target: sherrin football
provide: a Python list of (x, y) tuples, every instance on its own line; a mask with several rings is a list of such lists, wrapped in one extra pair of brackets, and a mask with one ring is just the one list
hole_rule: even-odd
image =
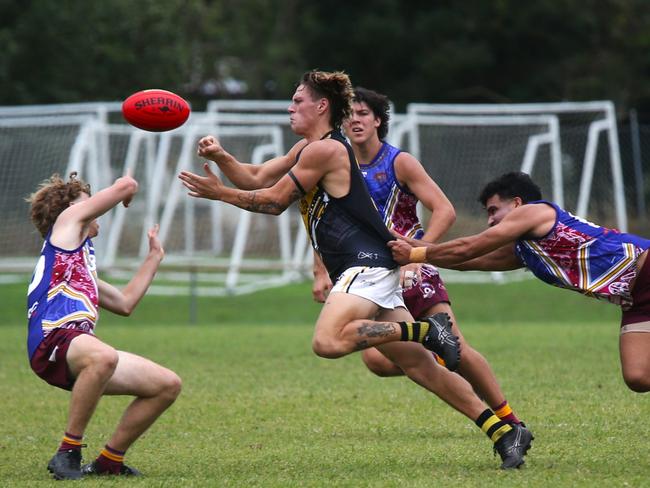
[(135, 127), (148, 131), (157, 132), (168, 131), (179, 127), (185, 123), (191, 112), (189, 105), (182, 97), (170, 91), (159, 89), (149, 89), (134, 93), (125, 100), (122, 105), (122, 113), (125, 120)]

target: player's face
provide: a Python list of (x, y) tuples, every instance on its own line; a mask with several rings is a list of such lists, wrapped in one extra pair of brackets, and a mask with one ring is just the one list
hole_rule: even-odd
[(365, 102), (354, 102), (352, 105), (352, 112), (350, 117), (344, 122), (343, 126), (346, 134), (352, 143), (360, 145), (366, 142), (377, 134), (377, 130), (380, 125), (381, 121), (368, 106)]
[(517, 197), (512, 199), (508, 198), (503, 199), (498, 195), (494, 195), (486, 200), (486, 209), (488, 220), (488, 226), (491, 227), (498, 224), (509, 212), (521, 205), (521, 200)]
[(318, 119), (319, 111), (319, 107), (322, 99), (316, 99), (312, 94), (308, 87), (299, 84), (292, 98), (292, 101), (288, 109), (290, 116), (290, 125), (293, 132), (302, 136), (306, 135), (315, 124)]
[[(97, 236), (99, 232), (99, 225), (97, 219), (95, 219), (89, 223), (88, 237), (93, 238)], [(86, 193), (81, 193), (78, 198), (71, 202), (71, 205), (77, 203), (90, 199), (90, 195)]]

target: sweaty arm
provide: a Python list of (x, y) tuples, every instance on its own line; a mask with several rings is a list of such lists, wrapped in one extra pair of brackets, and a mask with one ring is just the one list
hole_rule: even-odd
[(408, 188), (415, 196), (432, 214), (422, 240), (428, 242), (437, 242), (447, 231), (455, 221), (456, 215), (453, 206), (444, 193), (428, 174), (418, 160), (409, 153), (402, 152), (395, 158), (395, 168), (396, 176), (401, 185)]
[(301, 155), (299, 162), (294, 165), (291, 171), (283, 176), (272, 187), (249, 191), (226, 187), (220, 179), (210, 169), (208, 163), (204, 164), (204, 170), (207, 175), (203, 177), (186, 171), (180, 172), (179, 177), (192, 197), (205, 198), (222, 201), (252, 212), (279, 215), (295, 201), (314, 188), (317, 184), (330, 170), (335, 152), (338, 148), (334, 144), (345, 150), (337, 141), (325, 140), (313, 142), (305, 148)]
[(223, 173), (237, 188), (245, 190), (253, 190), (270, 187), (277, 183), (281, 177), (288, 172), (295, 163), (298, 153), (306, 145), (306, 141), (302, 140), (295, 144), (287, 154), (269, 160), (260, 165), (240, 162), (223, 148), (214, 136), (206, 136), (199, 141), (197, 152), (198, 156), (215, 162)]
[(156, 224), (153, 228), (148, 231), (149, 243), (149, 252), (142, 264), (128, 284), (121, 290), (114, 286), (102, 280), (98, 280), (99, 300), (99, 305), (103, 308), (120, 315), (129, 316), (146, 293), (164, 256), (164, 251), (158, 238), (158, 232), (159, 226)]

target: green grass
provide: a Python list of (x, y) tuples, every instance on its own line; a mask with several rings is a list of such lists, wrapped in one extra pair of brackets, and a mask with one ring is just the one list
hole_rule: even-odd
[[(309, 285), (297, 285), (243, 297), (199, 299), (198, 325), (188, 325), (188, 300), (182, 297), (147, 297), (134, 317), (125, 319), (104, 314), (97, 330), (100, 337), (119, 348), (142, 354), (175, 370), (184, 380), (183, 391), (177, 402), (128, 453), (127, 461), (145, 472), (146, 478), (135, 480), (82, 480), (84, 486), (301, 486), (390, 486), (535, 487), (648, 486), (648, 398), (629, 391), (622, 382), (618, 360), (618, 309), (531, 281), (501, 286), (449, 285), (464, 336), (488, 358), (515, 410), (537, 436), (524, 469), (505, 473), (497, 469), (500, 461), (492, 456), (491, 443), (470, 421), (404, 378), (378, 379), (365, 370), (357, 354), (334, 361), (316, 358), (310, 350), (312, 326), (320, 307), (311, 301)], [(0, 306), (5, 322), (0, 328), (0, 374), (3, 420), (0, 424), (0, 486), (56, 486), (44, 469), (64, 429), (69, 393), (49, 387), (30, 371), (25, 355), (24, 286), (0, 286), (4, 301)], [(129, 399), (112, 397), (103, 399), (86, 433), (86, 458), (93, 457), (102, 446)]]

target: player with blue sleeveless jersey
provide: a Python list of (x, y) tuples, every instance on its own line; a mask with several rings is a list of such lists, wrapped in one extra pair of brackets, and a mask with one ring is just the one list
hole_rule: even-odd
[(538, 278), (546, 283), (619, 305), (622, 310), (619, 350), (624, 382), (635, 392), (650, 392), (650, 265), (646, 262), (650, 240), (631, 234), (600, 226), (575, 216), (551, 202), (543, 200), (539, 188), (526, 173), (507, 173), (485, 186), (479, 199), (487, 211), (489, 229), (479, 234), (461, 238), (440, 244), (426, 244), (421, 241), (392, 241), (390, 245), (397, 262), (428, 262), (440, 266), (463, 270), (503, 271), (526, 267)]
[[(32, 221), (45, 240), (28, 289), (28, 355), (33, 372), (51, 385), (71, 391), (70, 407), (65, 433), (58, 450), (48, 464), (48, 469), (56, 479), (78, 479), (85, 475), (109, 474), (133, 476), (140, 473), (123, 463), (125, 452), (150, 425), (173, 403), (180, 391), (181, 381), (175, 373), (140, 356), (116, 350), (95, 336), (99, 306), (120, 315), (129, 315), (146, 292), (165, 253), (157, 237), (157, 226), (149, 231), (149, 253), (131, 281), (121, 290), (98, 278), (92, 240), (99, 232), (97, 218), (120, 203), (128, 206), (138, 187), (137, 182), (129, 176), (120, 177), (110, 186), (91, 196), (90, 187), (73, 173), (67, 183), (55, 174), (30, 197)], [(136, 397), (126, 410), (114, 432), (96, 460), (81, 467), (81, 451), (84, 432), (102, 395), (131, 395)]]

